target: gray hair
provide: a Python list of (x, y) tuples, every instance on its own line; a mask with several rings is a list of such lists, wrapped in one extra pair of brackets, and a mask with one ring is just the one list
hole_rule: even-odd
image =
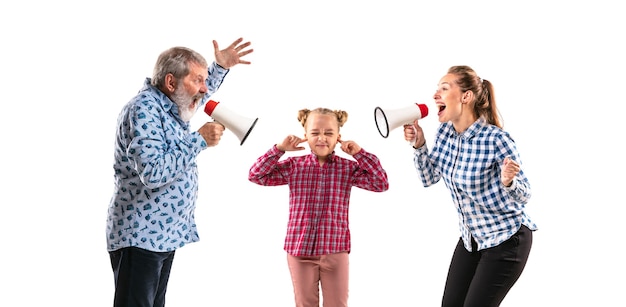
[(180, 80), (189, 74), (190, 68), (189, 70), (190, 63), (195, 63), (207, 67), (209, 66), (205, 58), (197, 52), (191, 49), (184, 47), (173, 47), (160, 54), (154, 67), (153, 76), (151, 80), (151, 84), (156, 87), (161, 88), (165, 85), (165, 79), (166, 75), (171, 73), (175, 78)]

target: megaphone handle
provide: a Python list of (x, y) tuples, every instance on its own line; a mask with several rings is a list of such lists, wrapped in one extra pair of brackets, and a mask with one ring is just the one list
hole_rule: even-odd
[(223, 127), (225, 128), (223, 129), (226, 129), (225, 125), (218, 121), (214, 119), (213, 118), (213, 122), (219, 124)]
[(415, 126), (413, 125), (415, 124), (410, 124), (411, 127), (415, 133), (416, 137), (413, 139), (408, 141), (408, 142), (412, 147), (416, 147), (415, 146), (417, 139), (417, 131)]

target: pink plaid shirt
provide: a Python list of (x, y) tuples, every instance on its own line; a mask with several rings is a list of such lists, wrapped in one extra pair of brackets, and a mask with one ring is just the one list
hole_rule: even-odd
[(285, 154), (274, 146), (257, 160), (249, 170), (249, 180), (254, 183), (265, 186), (289, 185), (289, 218), (284, 248), (292, 256), (317, 256), (346, 251), (350, 252), (350, 236), (348, 216), (350, 195), (352, 186), (375, 192), (382, 192), (388, 190), (389, 186), (387, 175), (376, 156), (363, 150), (353, 156), (356, 161), (351, 160), (332, 154), (324, 165), (320, 166), (316, 156), (312, 154), (278, 160)]

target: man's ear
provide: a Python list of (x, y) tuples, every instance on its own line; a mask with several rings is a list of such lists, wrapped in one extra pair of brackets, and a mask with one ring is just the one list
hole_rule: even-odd
[(175, 91), (176, 87), (176, 78), (170, 73), (168, 73), (165, 77), (165, 81), (164, 85), (167, 91), (168, 91), (171, 93), (173, 93)]

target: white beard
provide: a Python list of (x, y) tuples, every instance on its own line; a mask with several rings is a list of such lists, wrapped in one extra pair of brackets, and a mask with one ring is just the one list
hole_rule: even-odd
[(194, 109), (192, 109), (188, 106), (184, 108), (184, 109), (179, 106), (179, 114), (182, 120), (186, 122), (189, 122), (195, 113), (197, 111)]
[(179, 114), (181, 118), (185, 122), (189, 122), (197, 110), (197, 104), (192, 108), (196, 99), (199, 100), (200, 98), (198, 95), (194, 96), (187, 94), (182, 86), (179, 86), (174, 92), (171, 99), (178, 107)]

